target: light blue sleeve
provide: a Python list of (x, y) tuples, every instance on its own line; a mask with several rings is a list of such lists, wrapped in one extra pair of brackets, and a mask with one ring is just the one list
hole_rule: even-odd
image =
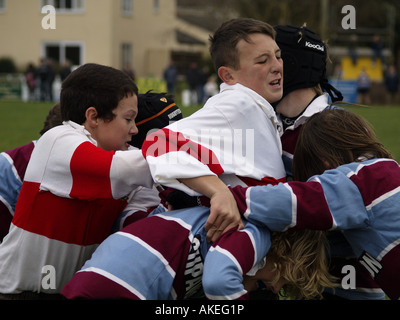
[(253, 267), (258, 265), (266, 255), (270, 247), (270, 234), (267, 228), (259, 228), (247, 222), (245, 229), (239, 231), (235, 231), (225, 235), (210, 249), (205, 259), (203, 275), (203, 288), (207, 298), (215, 300), (216, 299), (230, 300), (239, 299), (246, 299), (248, 295), (243, 285), (243, 278)]
[[(14, 211), (21, 187), (22, 187), (22, 181), (16, 176), (16, 172), (13, 171), (13, 166), (6, 158), (3, 154), (0, 154), (0, 199), (6, 206), (10, 210)], [(10, 212), (11, 214), (14, 212)]]

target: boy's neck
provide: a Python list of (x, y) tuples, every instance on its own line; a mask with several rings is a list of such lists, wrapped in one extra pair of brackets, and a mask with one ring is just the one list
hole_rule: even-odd
[(297, 116), (303, 112), (304, 110), (316, 96), (314, 89), (310, 88), (303, 89), (299, 89), (294, 91), (290, 93), (282, 99), (276, 107), (276, 113), (284, 115), (286, 117), (292, 118)]

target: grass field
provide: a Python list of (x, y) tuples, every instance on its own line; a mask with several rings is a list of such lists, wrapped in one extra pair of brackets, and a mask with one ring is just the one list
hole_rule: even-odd
[[(37, 102), (31, 103), (27, 103), (19, 101), (4, 101), (0, 100), (0, 151), (8, 150), (27, 143), (32, 140), (39, 138), (39, 132), (42, 127), (45, 118), (53, 103), (41, 103)], [(372, 125), (379, 139), (393, 154), (396, 159), (400, 162), (400, 106), (375, 106), (366, 107), (345, 107), (365, 117)], [(190, 107), (181, 107), (184, 116), (188, 116), (199, 108), (199, 106), (194, 106)]]

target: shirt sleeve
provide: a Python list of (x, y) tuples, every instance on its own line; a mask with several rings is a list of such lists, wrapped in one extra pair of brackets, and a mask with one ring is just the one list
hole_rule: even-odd
[(98, 147), (77, 133), (62, 133), (55, 137), (57, 131), (52, 134), (44, 135), (37, 143), (32, 155), (25, 178), (29, 182), (40, 183), (40, 190), (49, 191), (58, 196), (70, 198), (90, 200), (97, 199), (119, 199), (127, 196), (138, 186), (152, 187), (153, 181), (147, 164), (140, 150), (120, 151), (107, 151)]
[(268, 227), (273, 231), (284, 231), (290, 228), (299, 229), (310, 229), (319, 230), (360, 228), (368, 226), (370, 218), (365, 206), (363, 198), (356, 184), (342, 172), (338, 170), (331, 170), (322, 175), (313, 177), (309, 182), (290, 182), (273, 186), (252, 187), (247, 189), (241, 199), (242, 208), (245, 218), (254, 223)]
[(180, 190), (192, 195), (200, 195), (178, 181), (178, 179), (187, 178), (192, 178), (209, 175), (221, 175), (224, 171), (215, 152), (208, 147), (198, 142), (201, 138), (199, 134), (198, 130), (187, 130), (186, 135), (181, 132), (176, 132), (168, 128), (164, 128), (150, 135), (145, 141), (142, 148), (143, 154), (149, 165), (154, 181), (160, 184)]
[(248, 292), (244, 289), (243, 282), (243, 278), (252, 268), (260, 263), (266, 255), (270, 247), (270, 232), (265, 228), (259, 228), (254, 225), (247, 223), (244, 229), (239, 231), (233, 230), (225, 234), (216, 241), (210, 249), (205, 259), (203, 275), (203, 289), (208, 299), (220, 299), (229, 300), (238, 299), (242, 300), (248, 298)]

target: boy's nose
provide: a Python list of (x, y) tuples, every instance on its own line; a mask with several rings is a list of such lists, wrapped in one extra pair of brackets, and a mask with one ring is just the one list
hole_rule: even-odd
[(132, 127), (130, 131), (131, 136), (132, 135), (136, 135), (139, 131), (136, 125), (132, 126)]

